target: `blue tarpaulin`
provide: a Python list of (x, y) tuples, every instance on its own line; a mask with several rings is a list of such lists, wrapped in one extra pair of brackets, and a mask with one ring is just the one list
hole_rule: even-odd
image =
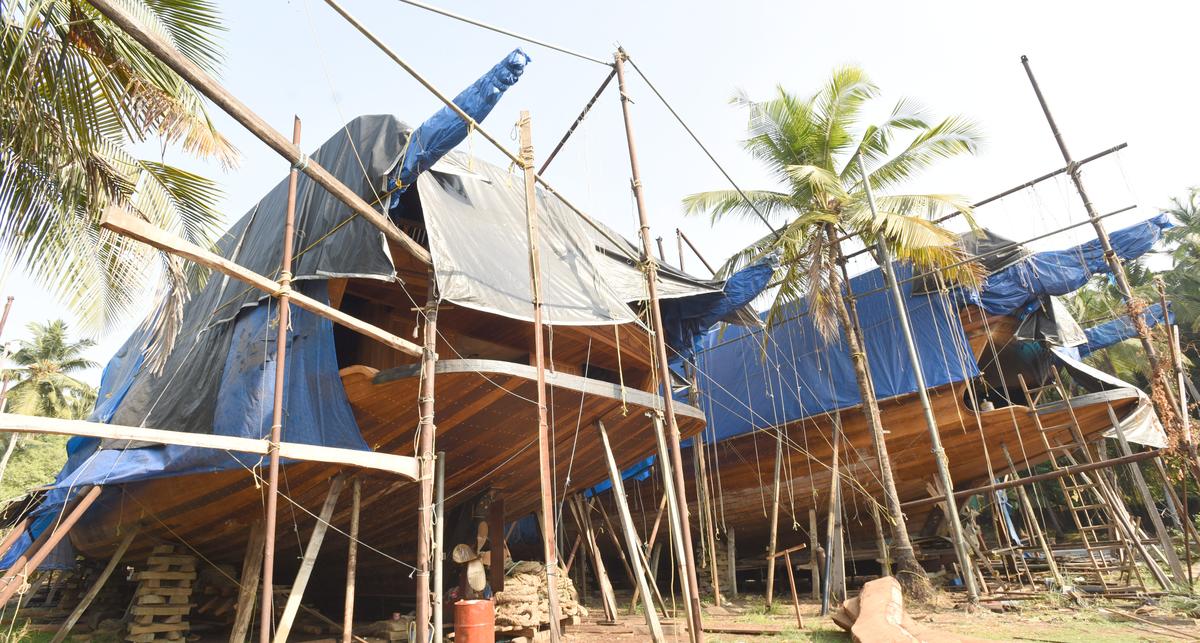
[(749, 304), (765, 289), (774, 273), (778, 261), (772, 258), (760, 261), (737, 272), (726, 281), (721, 292), (704, 294), (688, 297), (662, 300), (660, 304), (667, 344), (673, 352), (670, 357), (671, 366), (679, 366), (701, 349), (706, 331), (719, 321), (732, 321), (737, 311)]
[[(825, 341), (805, 312), (807, 304), (799, 304), (780, 314), (781, 321), (768, 330), (728, 327), (723, 333), (716, 329), (707, 334), (697, 358), (701, 405), (718, 440), (861, 403), (848, 350), (841, 336)], [(907, 353), (900, 341), (897, 312), (881, 272), (877, 269), (851, 279), (851, 287), (854, 293), (867, 293), (858, 298), (858, 313), (863, 326), (876, 396), (883, 399), (914, 392), (917, 386)], [(944, 294), (912, 295), (912, 283), (901, 283), (928, 387), (975, 377), (979, 372), (960, 322), (956, 303)], [(913, 274), (908, 266), (897, 265), (898, 278), (903, 281)]]
[[(1128, 315), (1124, 315), (1110, 321), (1086, 329), (1087, 344), (1077, 347), (1080, 358), (1092, 353), (1120, 342), (1137, 336), (1137, 332)], [(1148, 306), (1142, 313), (1142, 318), (1148, 326), (1152, 327), (1163, 322), (1164, 317), (1161, 304), (1157, 303)], [(1174, 311), (1167, 310), (1167, 323), (1174, 323)]]
[[(437, 161), (465, 139), (468, 133), (468, 126), (456, 112), (447, 106), (442, 108), (411, 133), (404, 157), (389, 185), (389, 189), (394, 189), (398, 185), (402, 188), (393, 195), (390, 207), (396, 207), (399, 202), (399, 193), (414, 183), (418, 175), (432, 167)], [(453, 102), (477, 122), (481, 122), (493, 109), (507, 89), (516, 84), (531, 58), (518, 48), (456, 97)]]
[[(1039, 306), (1041, 298), (1047, 295), (1064, 295), (1083, 287), (1093, 274), (1110, 272), (1098, 239), (1083, 244), (1067, 249), (1037, 253), (988, 276), (980, 292), (980, 304), (990, 313), (1022, 317)], [(1161, 237), (1163, 231), (1173, 226), (1166, 214), (1160, 214), (1141, 223), (1121, 229), (1110, 234), (1110, 242), (1115, 252), (1123, 259), (1133, 259), (1149, 251)]]

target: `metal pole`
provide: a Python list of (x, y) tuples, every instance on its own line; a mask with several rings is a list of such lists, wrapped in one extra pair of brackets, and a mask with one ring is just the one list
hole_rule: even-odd
[[(878, 259), (889, 287), (906, 347), (924, 417), (931, 443), (931, 450), (934, 456), (939, 481), (944, 491), (953, 544), (969, 599), (973, 603), (978, 601), (978, 592), (974, 575), (974, 568), (967, 550), (957, 506), (953, 494), (954, 485), (948, 466), (948, 459), (942, 445), (937, 421), (932, 410), (920, 359), (913, 336), (906, 301), (896, 278), (892, 257), (886, 243), (880, 239), (876, 245), (879, 255)], [(858, 160), (863, 176), (863, 185), (872, 217), (877, 217), (876, 205), (868, 174), (860, 152)]]
[(436, 428), (434, 420), (435, 406), (435, 375), (437, 358), (437, 315), (438, 295), (436, 277), (432, 268), (427, 271), (427, 296), (424, 314), (425, 319), (420, 384), (420, 417), (418, 429), (418, 449), (420, 496), (420, 503), (418, 511), (417, 558), (416, 580), (415, 633), (417, 641), (425, 642), (429, 640), (430, 614), (430, 551), (431, 547), (434, 475), (434, 455)]
[[(294, 227), (297, 188), (299, 172), (294, 164), (289, 172), (287, 200), (279, 281), (281, 288), (278, 300), (275, 376), (269, 451), (268, 491), (266, 495), (265, 536), (260, 611), (260, 643), (268, 643), (272, 638), (272, 628), (274, 621), (272, 606), (273, 594), (273, 582), (277, 521), (279, 466), (280, 468), (279, 445), (281, 441), (284, 388), (286, 381), (286, 354), (290, 312), (289, 293), (291, 289)], [(296, 116), (293, 125), (292, 145), (298, 148), (301, 135), (301, 120)]]
[(551, 641), (558, 642), (561, 636), (559, 629), (561, 617), (556, 578), (558, 570), (557, 550), (552, 492), (554, 487), (550, 459), (550, 442), (546, 396), (543, 309), (541, 286), (540, 242), (536, 209), (536, 184), (534, 172), (532, 138), (529, 111), (521, 111), (519, 123), (520, 151), (524, 172), (527, 227), (530, 262), (531, 292), (534, 315), (534, 347), (537, 377), (538, 436), (541, 524), (546, 571)]
[(444, 549), (444, 529), (445, 523), (444, 504), (445, 452), (438, 452), (436, 458), (435, 501), (435, 533), (433, 563), (433, 617), (435, 641), (440, 641), (442, 636), (444, 624), (444, 582), (443, 575)]
[(1152, 396), (1161, 419), (1168, 426), (1175, 424), (1176, 415), (1174, 395), (1166, 378), (1156, 350), (1150, 340), (1148, 329), (1141, 319), (1140, 301), (1132, 292), (1121, 258), (1114, 251), (1104, 224), (1099, 221), (1098, 214), (1084, 186), (1078, 164), (1072, 159), (1031, 68), (1028, 57), (1023, 55), (1021, 60), (1041, 108), (1067, 166), (1069, 175), (1081, 199), (1104, 253), (1105, 258), (1110, 267), (1118, 289), (1126, 305), (1130, 319), (1136, 329), (1151, 370), (1152, 388), (1159, 389), (1169, 404), (1161, 404), (1156, 396)]
[(643, 192), (635, 144), (632, 131), (628, 96), (624, 73), (625, 51), (619, 48), (615, 58), (619, 90), (632, 176), (632, 186), (638, 210), (643, 259), (645, 263), (648, 292), (657, 357), (658, 378), (661, 388), (668, 433), (668, 441), (677, 499), (681, 516), (680, 530), (684, 546), (685, 563), (689, 585), (689, 601), (691, 605), (692, 630), (696, 641), (703, 641), (704, 637), (694, 552), (687, 509), (687, 499), (680, 446), (680, 436), (671, 393), (671, 373), (668, 363), (663, 322), (657, 289), (657, 265), (653, 256), (648, 215)]

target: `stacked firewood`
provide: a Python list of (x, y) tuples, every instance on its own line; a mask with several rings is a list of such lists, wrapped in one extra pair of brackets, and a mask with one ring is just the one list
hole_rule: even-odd
[[(496, 626), (539, 627), (550, 623), (547, 584), (544, 564), (533, 561), (517, 562), (506, 575), (504, 591), (495, 593)], [(556, 580), (560, 608), (564, 618), (588, 616), (586, 608), (579, 604), (577, 591), (567, 574), (561, 568)]]

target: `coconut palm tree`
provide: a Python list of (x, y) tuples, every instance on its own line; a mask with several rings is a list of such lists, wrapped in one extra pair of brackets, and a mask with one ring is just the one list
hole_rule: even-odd
[[(91, 338), (72, 341), (68, 338), (68, 327), (61, 319), (47, 323), (32, 323), (27, 326), (33, 339), (15, 342), (17, 349), (7, 357), (16, 368), (6, 369), (1, 375), (6, 393), (0, 402), (0, 410), (19, 414), (72, 419), (82, 419), (90, 414), (97, 398), (97, 389), (71, 376), (80, 371), (96, 367), (97, 363), (84, 357), (83, 353), (96, 344)], [(9, 437), (4, 453), (0, 458), (0, 479), (2, 479), (19, 440), (18, 434), (12, 433)], [(56, 458), (51, 458), (50, 463), (58, 462)]]
[[(960, 196), (939, 194), (889, 194), (891, 190), (940, 159), (974, 152), (981, 138), (975, 124), (959, 116), (935, 120), (915, 101), (900, 100), (882, 125), (863, 126), (863, 109), (879, 91), (860, 68), (846, 67), (835, 70), (824, 86), (811, 96), (799, 96), (780, 88), (766, 101), (755, 101), (740, 93), (731, 102), (749, 111), (749, 138), (742, 143), (747, 152), (766, 166), (778, 189), (747, 191), (748, 203), (734, 190), (698, 193), (683, 199), (687, 213), (710, 213), (714, 220), (763, 215), (777, 229), (732, 257), (722, 269), (726, 274), (771, 252), (781, 256), (768, 322), (772, 321), (785, 309), (806, 300), (816, 326), (827, 339), (843, 333), (853, 363), (864, 412), (872, 436), (892, 531), (899, 580), (911, 594), (919, 596), (928, 592), (928, 581), (914, 555), (892, 475), (878, 405), (869, 378), (863, 339), (842, 296), (845, 276), (841, 240), (856, 237), (871, 247), (880, 242), (887, 245), (893, 256), (921, 268), (945, 268), (945, 275), (952, 280), (975, 276), (972, 264), (951, 267), (962, 259), (955, 236), (925, 217), (945, 207), (964, 212), (970, 221), (970, 207)], [(877, 214), (869, 209), (863, 182), (864, 164), (877, 197)]]
[(9, 358), (14, 367), (5, 371), (4, 377), (15, 384), (10, 386), (6, 401), (6, 411), (19, 414), (72, 419), (79, 419), (90, 414), (96, 398), (95, 388), (73, 377), (80, 371), (97, 367), (97, 363), (84, 357), (82, 353), (96, 345), (92, 339), (70, 340), (68, 325), (62, 319), (46, 323), (31, 323), (27, 327), (33, 338), (17, 341), (18, 349)]
[[(154, 251), (97, 227), (104, 206), (120, 203), (147, 220), (205, 247), (213, 242), (222, 219), (214, 208), (220, 192), (210, 180), (155, 159), (137, 158), (129, 148), (136, 143), (153, 142), (228, 166), (236, 161), (236, 149), (216, 130), (195, 90), (83, 0), (17, 0), (0, 4), (0, 251), (69, 307), (94, 332), (124, 318), (146, 292), (148, 274), (155, 273)], [(199, 66), (212, 72), (221, 60), (216, 35), (222, 29), (218, 13), (210, 0), (128, 0), (123, 6)], [(168, 330), (179, 317), (191, 275), (162, 254), (163, 267), (155, 272), (167, 305), (159, 323)]]

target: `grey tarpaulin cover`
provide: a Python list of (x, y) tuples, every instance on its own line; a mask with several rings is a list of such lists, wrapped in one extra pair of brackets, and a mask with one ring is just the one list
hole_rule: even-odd
[[(523, 175), (508, 173), (493, 165), (452, 153), (417, 180), (440, 296), (449, 302), (527, 321), (532, 317), (530, 266)], [(609, 324), (633, 321), (635, 316), (622, 295), (611, 287), (611, 270), (602, 270), (598, 263), (599, 255), (581, 219), (558, 199), (538, 189), (536, 206), (540, 241), (543, 309), (547, 324)]]

